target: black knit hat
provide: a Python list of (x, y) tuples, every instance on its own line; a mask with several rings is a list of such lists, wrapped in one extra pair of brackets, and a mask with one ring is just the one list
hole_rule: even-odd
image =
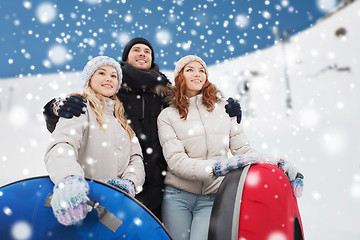
[(134, 38), (127, 43), (123, 51), (122, 57), (122, 61), (124, 62), (127, 61), (130, 50), (134, 45), (139, 43), (147, 45), (151, 50), (151, 54), (152, 58), (151, 67), (155, 66), (154, 65), (154, 53), (153, 48), (151, 44), (148, 40), (145, 39), (140, 37), (135, 37), (137, 38)]

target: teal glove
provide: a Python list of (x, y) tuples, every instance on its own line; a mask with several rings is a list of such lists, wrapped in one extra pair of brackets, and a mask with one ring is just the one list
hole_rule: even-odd
[(114, 179), (110, 179), (106, 182), (109, 184), (124, 191), (133, 197), (135, 197), (135, 187), (134, 183), (130, 180), (126, 179), (116, 179), (112, 178)]
[(293, 193), (296, 198), (300, 198), (302, 195), (304, 185), (303, 180), (304, 177), (295, 166), (295, 165), (287, 161), (283, 160), (278, 164), (278, 167), (284, 171), (290, 182), (292, 187)]
[(259, 161), (259, 156), (255, 153), (251, 153), (247, 154), (231, 157), (216, 163), (215, 164), (213, 170), (214, 174), (217, 176), (224, 176), (230, 171), (244, 166), (250, 164), (255, 163)]
[(303, 188), (303, 179), (299, 178), (294, 179), (296, 180), (290, 182), (292, 187), (293, 193), (296, 198), (300, 198), (302, 196)]

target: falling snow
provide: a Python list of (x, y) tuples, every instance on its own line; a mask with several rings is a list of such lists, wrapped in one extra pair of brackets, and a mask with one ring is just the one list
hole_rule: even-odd
[(13, 238), (14, 239), (19, 240), (23, 240), (30, 239), (32, 235), (32, 227), (30, 223), (22, 221), (18, 221), (12, 226), (11, 231), (11, 235)]
[[(279, 5), (268, 1), (228, 1), (220, 4), (216, 1), (208, 1), (203, 4), (192, 2), (177, 1), (159, 2), (143, 1), (141, 8), (130, 1), (87, 0), (58, 2), (53, 0), (43, 1), (16, 1), (6, 0), (1, 2), (0, 13), (2, 17), (0, 43), (9, 46), (4, 49), (0, 49), (1, 56), (7, 56), (0, 59), (0, 65), (7, 66), (1, 73), (0, 78), (5, 77), (26, 76), (41, 73), (50, 73), (60, 71), (77, 71), (82, 69), (84, 63), (89, 56), (104, 55), (116, 57), (121, 55), (122, 49), (129, 39), (138, 36), (143, 36), (150, 40), (156, 50), (156, 61), (161, 68), (171, 69), (175, 61), (180, 57), (191, 52), (206, 58), (207, 63), (211, 64), (268, 47), (274, 44), (273, 27), (277, 25), (282, 31), (290, 27), (291, 35), (312, 25), (316, 20), (335, 8), (339, 0), (318, 0), (314, 3), (306, 3), (305, 10), (302, 2), (290, 1), (281, 1)], [(20, 64), (20, 68), (13, 63)], [(22, 50), (16, 47), (20, 45)]]
[[(1, 28), (0, 43), (7, 48), (0, 48), (0, 63), (3, 67), (0, 71), (0, 79), (0, 127), (2, 143), (0, 149), (0, 185), (19, 179), (47, 174), (42, 157), (50, 140), (42, 115), (42, 108), (51, 98), (82, 90), (79, 73), (89, 57), (104, 54), (120, 59), (122, 47), (134, 36), (144, 36), (152, 42), (156, 52), (155, 58), (160, 67), (171, 80), (174, 61), (186, 54), (197, 54), (205, 59), (209, 66), (210, 78), (225, 95), (239, 99), (243, 110), (243, 126), (253, 147), (263, 152), (283, 157), (295, 163), (305, 176), (305, 188), (302, 198), (298, 200), (306, 239), (359, 239), (360, 232), (357, 226), (357, 211), (360, 201), (360, 163), (358, 157), (360, 153), (358, 120), (360, 116), (359, 69), (360, 65), (358, 41), (360, 33), (354, 23), (359, 22), (360, 14), (359, 1), (324, 20), (316, 21), (320, 14), (303, 10), (295, 0), (253, 2), (229, 1), (230, 8), (219, 12), (219, 1), (207, 1), (202, 4), (189, 4), (184, 1), (156, 2), (138, 9), (132, 1), (110, 1), (86, 0), (69, 3), (65, 11), (61, 2), (45, 1), (20, 1), (15, 12), (5, 10), (11, 2), (0, 3)], [(29, 239), (32, 234), (31, 226), (27, 222), (19, 222), (12, 227), (13, 239)], [(334, 9), (338, 2), (334, 0), (318, 0), (314, 3), (318, 12), (325, 14)], [(290, 30), (291, 36), (286, 43), (277, 40), (272, 27), (278, 26), (281, 37), (288, 26), (285, 19), (296, 22)], [(281, 233), (273, 232), (267, 240), (282, 239)], [(9, 216), (14, 211), (2, 205), (1, 211)], [(249, 182), (255, 185), (259, 180), (259, 176), (251, 176)], [(185, 134), (193, 135), (199, 128), (193, 126)], [(290, 77), (290, 89), (286, 92), (286, 76)], [(288, 95), (292, 101), (292, 108), (288, 109), (286, 103)], [(96, 159), (87, 159), (88, 164), (96, 164)], [(134, 218), (134, 224), (139, 226), (144, 223)], [(313, 28), (301, 29), (297, 24), (307, 27), (313, 24)], [(154, 150), (150, 148), (145, 150), (150, 155)], [(335, 34), (342, 27), (346, 30)], [(140, 139), (145, 140), (146, 136), (141, 134)], [(61, 152), (70, 156), (73, 152)], [(105, 147), (109, 144), (104, 142), (101, 146)]]
[[(36, 9), (36, 17), (39, 22), (43, 24), (48, 24), (54, 21), (57, 15), (57, 11), (55, 6), (52, 4), (48, 2), (43, 2), (45, 3), (41, 3)], [(28, 2), (23, 4), (25, 7), (30, 4)]]

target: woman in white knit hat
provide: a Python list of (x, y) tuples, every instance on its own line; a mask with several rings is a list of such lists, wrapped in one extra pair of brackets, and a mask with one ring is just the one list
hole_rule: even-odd
[(84, 177), (90, 178), (110, 184), (123, 190), (134, 197), (136, 192), (141, 191), (145, 176), (142, 153), (140, 145), (133, 131), (124, 116), (124, 109), (116, 94), (119, 90), (122, 79), (122, 71), (119, 63), (110, 57), (100, 56), (94, 58), (87, 63), (83, 70), (84, 91), (81, 95), (86, 101), (87, 108), (86, 113), (76, 118), (67, 119), (61, 118), (52, 134), (52, 140), (46, 151), (45, 158), (46, 167), (51, 179), (55, 183), (51, 204), (55, 216), (62, 225), (70, 225), (75, 224), (85, 218), (89, 210), (86, 204), (89, 187)]
[[(237, 124), (235, 117), (229, 117), (224, 108), (226, 101), (222, 99), (221, 93), (208, 79), (208, 71), (205, 63), (200, 57), (189, 55), (182, 58), (177, 62), (174, 73), (175, 79), (175, 86), (173, 94), (169, 100), (170, 106), (162, 111), (158, 118), (158, 129), (159, 137), (165, 159), (168, 165), (167, 173), (165, 179), (165, 186), (162, 210), (162, 219), (174, 240), (185, 239), (200, 240), (207, 239), (211, 212), (215, 195), (225, 174), (231, 170), (254, 162), (265, 162), (274, 164), (285, 163), (280, 159), (273, 158), (257, 152), (250, 146), (241, 124)], [(295, 167), (286, 167), (291, 179), (295, 180), (297, 172)], [(299, 183), (296, 188), (297, 194), (301, 194), (302, 180), (298, 180)], [(229, 149), (235, 157), (229, 158), (227, 156)]]

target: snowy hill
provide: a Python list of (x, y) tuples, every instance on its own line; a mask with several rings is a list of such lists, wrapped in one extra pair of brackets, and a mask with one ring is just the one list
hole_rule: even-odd
[[(359, 159), (360, 143), (360, 131), (358, 126), (360, 114), (359, 70), (360, 66), (358, 38), (360, 40), (360, 30), (354, 23), (360, 20), (360, 1), (355, 3), (294, 37), (285, 46), (293, 109), (291, 116), (286, 116), (286, 87), (284, 75), (284, 62), (281, 43), (275, 47), (212, 68), (212, 72), (216, 74), (218, 86), (230, 97), (238, 93), (239, 81), (250, 80), (250, 102), (248, 115), (253, 112), (253, 117), (245, 116), (248, 134), (254, 146), (264, 151), (284, 155), (288, 159), (295, 162), (305, 175), (305, 194), (299, 201), (304, 223), (305, 236), (309, 239), (359, 239), (360, 231), (356, 225), (360, 200), (360, 163)], [(346, 31), (346, 35), (338, 38), (335, 33), (343, 27)], [(246, 100), (241, 105), (245, 106)], [(255, 72), (257, 76), (252, 76)]]
[[(358, 226), (358, 216), (360, 209), (360, 130), (358, 126), (360, 115), (360, 92), (359, 88), (360, 70), (360, 48), (358, 44), (360, 37), (360, 29), (356, 24), (360, 19), (360, 1), (357, 1), (319, 22), (309, 29), (296, 35), (283, 45), (280, 43), (273, 47), (242, 57), (215, 65), (209, 66), (210, 79), (228, 96), (239, 97), (244, 111), (243, 124), (253, 147), (267, 153), (283, 156), (297, 165), (305, 177), (305, 191), (299, 202), (300, 211), (302, 215), (306, 239), (360, 239), (360, 230)], [(81, 90), (78, 72), (70, 74), (54, 74), (18, 79), (1, 79), (0, 84), (0, 130), (1, 134), (0, 157), (0, 185), (22, 178), (46, 174), (43, 162), (44, 152), (50, 138), (42, 116), (42, 108), (50, 98)], [(286, 80), (284, 70), (285, 62), (289, 80), (292, 111), (286, 108)], [(164, 71), (171, 79), (173, 71)], [(248, 88), (243, 87), (247, 80)]]

